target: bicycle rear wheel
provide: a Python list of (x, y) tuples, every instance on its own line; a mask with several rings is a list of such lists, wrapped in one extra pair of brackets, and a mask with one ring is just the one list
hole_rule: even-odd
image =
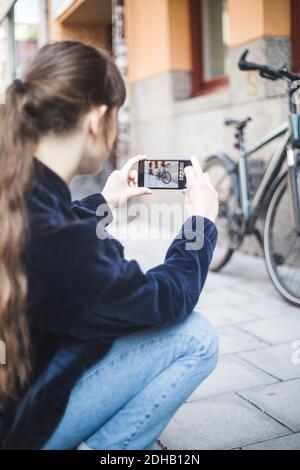
[[(269, 207), (267, 213), (265, 225), (264, 238), (265, 257), (269, 274), (276, 288), (287, 301), (295, 305), (300, 306), (300, 237), (294, 229), (294, 220), (291, 205), (291, 199), (288, 184), (288, 179), (286, 178), (279, 183), (274, 193)], [(298, 190), (300, 195), (300, 167), (297, 174)]]
[(209, 174), (211, 181), (218, 193), (219, 197), (219, 211), (216, 223), (218, 230), (218, 240), (210, 267), (211, 271), (216, 272), (222, 269), (230, 260), (235, 250), (233, 246), (232, 217), (235, 211), (237, 205), (237, 201), (235, 196), (232, 179), (224, 162), (217, 155), (208, 159), (204, 167), (204, 172)]

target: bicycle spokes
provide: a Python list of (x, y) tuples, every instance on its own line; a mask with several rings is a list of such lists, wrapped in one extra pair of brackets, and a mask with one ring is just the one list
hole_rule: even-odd
[[(282, 188), (281, 193), (279, 192), (275, 205), (270, 226), (270, 255), (273, 269), (277, 279), (291, 296), (299, 297), (300, 287), (300, 237), (298, 233), (295, 229), (294, 218), (294, 213), (291, 207), (291, 201), (290, 186), (286, 184)], [(300, 188), (300, 170), (298, 174), (296, 182), (298, 192)]]
[(288, 172), (289, 184), (290, 204), (292, 208), (293, 213), (294, 227), (298, 235), (300, 235), (300, 193), (299, 188), (297, 182), (297, 170), (296, 161), (297, 157), (295, 153), (294, 149), (290, 148), (288, 150), (288, 157), (289, 167)]

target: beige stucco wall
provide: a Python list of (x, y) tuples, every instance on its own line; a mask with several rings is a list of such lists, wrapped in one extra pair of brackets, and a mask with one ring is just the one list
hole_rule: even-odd
[(184, 70), (182, 71), (192, 70), (191, 40), (191, 34), (190, 27), (191, 21), (189, 7), (189, 0), (169, 0), (169, 10), (170, 44), (170, 65), (172, 70)]
[(65, 39), (78, 40), (95, 46), (96, 47), (107, 47), (106, 40), (106, 33), (105, 28), (97, 27), (89, 25), (64, 25), (57, 22), (51, 25), (49, 33), (50, 39), (52, 41), (57, 41)]
[(126, 32), (128, 47), (129, 69), (129, 82), (135, 82), (156, 75), (166, 72), (170, 69), (170, 48), (169, 31), (168, 8), (168, 0), (125, 0), (126, 12)]
[(230, 31), (230, 46), (235, 47), (255, 39), (265, 36), (279, 36), (286, 37), (290, 35), (291, 24), (290, 11), (290, 0), (228, 0)]
[(273, 35), (279, 36), (286, 37), (290, 36), (291, 32), (291, 0), (264, 0), (264, 34), (272, 36)]
[[(126, 0), (126, 34), (128, 43), (129, 67), (129, 81), (132, 83), (158, 75), (171, 70), (179, 70), (188, 71), (192, 70), (189, 0)], [(256, 39), (266, 36), (289, 37), (291, 26), (290, 0), (228, 0), (230, 39), (230, 46), (235, 47)]]
[(158, 75), (170, 70), (189, 71), (192, 67), (189, 4), (189, 0), (125, 0), (126, 12), (126, 34), (128, 47), (129, 65), (129, 81), (132, 83)]
[(262, 36), (264, 27), (263, 6), (263, 0), (228, 0), (229, 19), (230, 41), (230, 45), (233, 47), (257, 38)]

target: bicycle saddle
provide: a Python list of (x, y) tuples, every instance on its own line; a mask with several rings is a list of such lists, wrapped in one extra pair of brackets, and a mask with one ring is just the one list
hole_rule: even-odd
[(249, 122), (253, 119), (251, 117), (247, 117), (244, 119), (239, 119), (241, 120), (235, 119), (225, 119), (224, 123), (226, 127), (227, 126), (235, 126), (238, 130), (242, 129), (246, 126), (248, 122)]

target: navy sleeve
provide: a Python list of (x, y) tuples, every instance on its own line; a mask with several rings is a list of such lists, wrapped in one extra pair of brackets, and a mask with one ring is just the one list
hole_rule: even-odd
[[(96, 193), (80, 200), (76, 200), (72, 202), (72, 212), (77, 215), (80, 219), (83, 219), (89, 217), (92, 215), (97, 215), (99, 220), (103, 219), (105, 216), (106, 220), (105, 226), (112, 222), (113, 218), (112, 212), (109, 207), (104, 197), (101, 193)], [(99, 207), (102, 211), (97, 211)]]
[[(199, 224), (204, 230), (203, 244), (200, 250), (186, 250), (187, 239), (182, 228), (180, 236), (173, 241), (167, 252), (164, 263), (150, 270), (144, 274), (135, 261), (122, 260), (119, 265), (119, 271), (102, 300), (104, 304), (101, 317), (110, 323), (113, 317), (118, 324), (122, 322), (144, 326), (163, 326), (175, 323), (187, 317), (192, 311), (197, 303), (206, 279), (216, 241), (217, 233), (215, 225), (205, 218), (204, 223)], [(186, 225), (186, 229), (196, 221), (190, 218)]]
[[(188, 220), (178, 237), (172, 243), (167, 251), (164, 263), (144, 273), (136, 261), (124, 260), (122, 244), (108, 235), (105, 239), (100, 239), (96, 236), (94, 218), (72, 223), (60, 228), (48, 238), (40, 239), (35, 245), (35, 277), (40, 283), (38, 290), (45, 297), (40, 300), (43, 306), (43, 315), (33, 316), (32, 321), (36, 327), (61, 334), (67, 334), (84, 339), (93, 339), (99, 337), (113, 338), (149, 326), (161, 326), (173, 324), (185, 318), (191, 313), (197, 302), (205, 282), (216, 242), (217, 234), (216, 226), (206, 218), (194, 217)], [(201, 248), (190, 250), (186, 250), (187, 232), (198, 221), (203, 230)]]

